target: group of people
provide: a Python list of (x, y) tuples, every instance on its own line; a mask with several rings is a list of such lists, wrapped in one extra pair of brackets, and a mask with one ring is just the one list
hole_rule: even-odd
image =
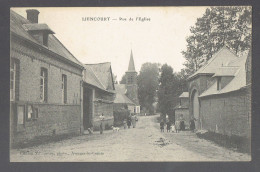
[[(168, 120), (166, 124), (166, 126), (167, 132), (172, 132), (170, 131), (174, 132), (179, 133), (179, 131), (184, 131), (185, 129), (185, 124), (183, 119), (175, 121), (175, 124)], [(191, 118), (189, 125), (190, 123), (190, 129), (193, 133), (195, 129), (195, 120), (196, 120), (193, 116), (192, 119)], [(160, 124), (160, 128), (161, 132), (164, 132), (165, 125), (164, 120), (161, 120)]]
[(124, 126), (124, 129), (128, 128), (126, 127), (130, 128), (131, 124), (132, 125), (134, 129), (136, 127), (136, 123), (138, 120), (137, 116), (134, 114), (133, 115), (129, 115), (126, 120), (125, 118), (123, 122)]

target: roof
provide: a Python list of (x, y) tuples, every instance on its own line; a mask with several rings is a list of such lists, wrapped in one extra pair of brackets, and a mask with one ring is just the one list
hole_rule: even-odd
[(125, 95), (120, 93), (116, 93), (116, 97), (114, 101), (114, 103), (127, 104), (136, 105)]
[(128, 71), (126, 72), (135, 72), (135, 68), (133, 56), (132, 50), (131, 49), (130, 61), (129, 62)]
[(218, 68), (219, 69), (215, 71), (217, 72), (213, 75), (213, 77), (222, 76), (235, 76), (235, 75), (239, 68), (238, 66), (233, 67), (227, 66), (223, 67), (225, 66)]
[(85, 69), (83, 73), (83, 81), (87, 83), (105, 91), (113, 92), (114, 93), (115, 88), (114, 88), (112, 72), (111, 67), (111, 63), (109, 62), (105, 62), (107, 63), (90, 64), (86, 64), (84, 65)]
[(217, 90), (217, 82), (215, 81), (213, 85), (203, 92), (199, 97), (206, 97), (206, 96), (222, 94), (238, 90), (246, 86), (246, 74), (245, 65), (247, 57), (248, 56), (242, 56), (235, 60), (235, 61), (233, 60), (228, 63), (228, 64), (231, 69), (233, 65), (240, 65), (235, 69), (237, 69), (234, 73), (234, 78), (223, 88), (219, 90)]
[(69, 60), (69, 61), (82, 67), (83, 67), (82, 63), (77, 60), (66, 48), (54, 35), (50, 34), (48, 38), (48, 47), (46, 47), (40, 43), (29, 33), (27, 31), (28, 27), (30, 29), (34, 29), (38, 27), (38, 29), (45, 29), (50, 28), (45, 24), (38, 24), (40, 26), (36, 26), (37, 24), (33, 24), (28, 20), (18, 14), (12, 10), (10, 10), (10, 31), (16, 35), (17, 35), (37, 45), (42, 47), (42, 48), (52, 52), (60, 56), (65, 60)]
[(178, 97), (181, 98), (188, 98), (189, 96), (189, 92), (184, 92)]
[(127, 92), (126, 85), (124, 84), (115, 84), (116, 97), (114, 101), (114, 103), (130, 104), (135, 105), (135, 103), (124, 94)]
[(115, 88), (116, 92), (123, 94), (126, 94), (127, 91), (126, 86), (125, 84), (115, 84)]
[(178, 105), (174, 107), (175, 111), (177, 109), (188, 109), (190, 107), (183, 105)]
[(47, 24), (43, 24), (34, 23), (30, 24), (23, 24), (24, 27), (26, 31), (37, 31), (42, 30), (40, 31), (45, 31), (51, 34), (54, 34), (54, 32), (49, 28)]
[(237, 56), (232, 52), (225, 46), (223, 46), (219, 51), (215, 53), (211, 59), (203, 66), (200, 69), (190, 76), (189, 76), (188, 80), (190, 80), (198, 75), (203, 74), (215, 74), (218, 69), (218, 67), (225, 66), (229, 64), (226, 62), (229, 62), (238, 58), (238, 56)]

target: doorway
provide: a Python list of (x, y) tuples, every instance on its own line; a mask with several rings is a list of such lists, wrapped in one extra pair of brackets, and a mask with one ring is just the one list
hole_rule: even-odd
[(93, 109), (93, 93), (92, 89), (87, 87), (83, 87), (83, 124), (84, 130), (86, 130), (92, 126), (94, 125), (91, 125), (92, 121)]

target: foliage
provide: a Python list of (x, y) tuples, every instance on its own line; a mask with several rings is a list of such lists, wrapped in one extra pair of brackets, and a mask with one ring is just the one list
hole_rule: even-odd
[(126, 84), (126, 74), (124, 74), (121, 79), (120, 84)]
[(187, 61), (184, 64), (186, 68), (184, 69), (185, 75), (189, 75), (193, 73), (199, 69), (205, 62), (211, 58), (213, 54), (217, 52), (221, 47), (226, 46), (232, 50), (238, 55), (241, 55), (245, 52), (250, 49), (251, 45), (251, 35), (252, 21), (251, 7), (231, 6), (233, 7), (212, 7), (207, 9), (202, 17), (197, 19), (196, 25), (190, 28), (191, 35), (186, 39), (187, 45), (186, 51), (181, 51)]
[(157, 63), (144, 63), (141, 68), (139, 75), (137, 76), (138, 92), (139, 104), (140, 102), (141, 107), (146, 109), (150, 112), (148, 113), (153, 113), (155, 109), (154, 110), (153, 104), (156, 100), (156, 91), (158, 90), (159, 80), (159, 66), (161, 66)]
[(173, 114), (174, 108), (178, 103), (179, 102), (178, 99), (179, 95), (184, 91), (186, 91), (187, 87), (185, 85), (184, 86), (186, 77), (181, 72), (179, 73), (174, 73), (172, 67), (167, 65), (168, 64), (164, 64), (161, 68), (161, 73), (159, 81), (158, 100), (158, 109), (163, 115), (168, 114)]

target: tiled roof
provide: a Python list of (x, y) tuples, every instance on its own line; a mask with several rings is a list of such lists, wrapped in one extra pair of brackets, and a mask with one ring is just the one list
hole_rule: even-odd
[(115, 84), (115, 88), (116, 92), (123, 94), (126, 94), (127, 89), (126, 91), (126, 85), (124, 84)]
[(173, 108), (175, 109), (188, 109), (190, 107), (183, 105), (178, 105)]
[(225, 66), (218, 68), (219, 69), (215, 71), (217, 72), (213, 75), (213, 77), (220, 76), (235, 76), (235, 75), (239, 68), (238, 66), (232, 67), (234, 66)]
[(52, 34), (54, 34), (54, 32), (49, 28), (47, 24), (43, 24), (33, 23), (31, 24), (23, 24), (24, 27), (26, 31), (40, 31), (38, 30), (46, 31)]
[(112, 73), (111, 68), (111, 63), (109, 62), (105, 62), (107, 63), (89, 64), (85, 64), (84, 66), (86, 70), (84, 70), (83, 77), (83, 81), (96, 87), (106, 91), (112, 92), (114, 93), (115, 91), (113, 81)]
[(125, 84), (115, 84), (116, 97), (114, 103), (130, 104), (135, 105), (135, 103), (125, 95), (126, 91), (127, 91), (126, 88)]
[(188, 98), (189, 96), (189, 92), (184, 92), (178, 97), (181, 98)]
[(238, 57), (225, 46), (222, 48), (216, 53), (213, 56), (209, 61), (196, 72), (193, 75), (189, 76), (188, 80), (190, 80), (196, 76), (200, 74), (215, 74), (218, 68), (219, 67), (228, 65), (227, 62), (229, 62), (238, 58)]
[(120, 93), (116, 93), (116, 97), (114, 101), (114, 103), (127, 104), (136, 105), (125, 95)]
[(237, 71), (234, 72), (234, 78), (223, 88), (219, 90), (217, 90), (217, 82), (215, 81), (213, 85), (203, 92), (199, 97), (203, 97), (213, 95), (222, 94), (238, 90), (246, 86), (246, 74), (245, 65), (247, 57), (248, 56), (242, 56), (244, 57), (240, 57), (234, 61), (229, 61), (228, 65), (229, 65), (231, 69), (233, 65), (239, 65), (239, 67), (237, 67)]
[[(30, 26), (30, 21), (21, 16), (15, 12), (11, 10), (10, 11), (10, 29), (11, 33), (18, 35), (23, 38), (42, 47), (42, 48), (47, 49), (51, 51), (56, 54), (60, 55), (61, 57), (74, 63), (78, 65), (83, 67), (81, 62), (78, 61), (54, 35), (50, 34), (48, 38), (48, 47), (46, 47), (37, 41), (33, 36), (28, 33), (25, 26)], [(46, 28), (46, 26), (49, 28), (46, 24), (39, 24), (39, 27)], [(34, 25), (36, 24), (31, 24)]]

